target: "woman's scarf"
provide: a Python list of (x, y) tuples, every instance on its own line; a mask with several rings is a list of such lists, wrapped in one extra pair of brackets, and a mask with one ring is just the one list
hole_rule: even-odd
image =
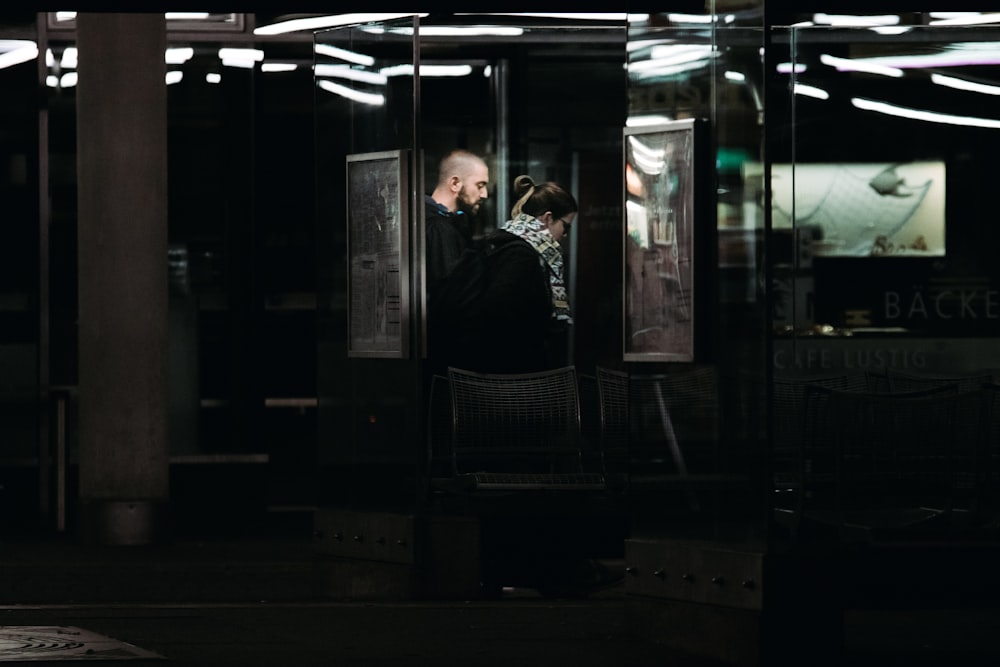
[(502, 224), (501, 229), (515, 235), (529, 243), (539, 254), (542, 261), (548, 266), (553, 305), (553, 317), (569, 324), (573, 322), (568, 301), (567, 292), (563, 276), (563, 256), (558, 242), (553, 238), (544, 224), (533, 216), (523, 213), (519, 213), (512, 219)]

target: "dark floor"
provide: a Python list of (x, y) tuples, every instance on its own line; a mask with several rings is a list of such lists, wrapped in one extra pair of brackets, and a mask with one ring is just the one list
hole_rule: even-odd
[[(626, 598), (621, 584), (600, 590), (586, 599), (544, 599), (528, 589), (507, 589), (501, 599), (445, 602), (342, 602), (322, 598), (315, 589), (315, 556), (310, 538), (285, 535), (271, 539), (180, 540), (156, 547), (84, 547), (67, 538), (0, 542), (0, 631), (16, 626), (78, 627), (162, 656), (143, 660), (146, 664), (267, 666), (352, 665), (601, 665), (669, 665), (679, 667), (701, 667), (709, 663), (668, 651), (664, 646), (633, 637), (625, 617)], [(919, 607), (851, 609), (845, 615), (845, 653), (839, 663), (847, 667), (929, 666), (968, 667), (1000, 664), (1000, 608), (989, 604), (961, 605), (954, 602)], [(61, 665), (58, 647), (49, 647), (41, 660), (32, 658), (31, 665)], [(21, 654), (0, 633), (0, 663)], [(92, 654), (75, 657), (93, 664), (121, 664)], [(801, 665), (815, 664), (811, 656), (803, 655)], [(816, 646), (817, 654), (829, 652), (829, 647)], [(928, 572), (928, 577), (948, 575), (943, 572)]]

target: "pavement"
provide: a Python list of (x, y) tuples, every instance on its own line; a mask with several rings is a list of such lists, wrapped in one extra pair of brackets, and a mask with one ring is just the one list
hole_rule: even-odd
[(151, 546), (82, 545), (68, 536), (0, 542), (0, 662), (28, 662), (32, 665), (62, 665), (76, 660), (98, 665), (131, 662), (193, 666), (419, 665), (576, 665), (661, 664), (662, 648), (634, 640), (625, 629), (621, 585), (597, 591), (589, 599), (545, 600), (534, 590), (505, 588), (498, 600), (480, 600), (375, 602), (330, 600), (317, 591), (317, 557), (311, 535), (283, 535), (271, 538), (183, 539)]
[[(316, 593), (314, 547), (308, 535), (264, 539), (197, 539), (147, 547), (84, 547), (65, 537), (0, 543), (0, 662), (30, 662), (32, 666), (59, 665), (81, 660), (93, 665), (140, 663), (152, 665), (270, 667), (408, 665), (537, 666), (634, 666), (711, 667), (714, 663), (668, 650), (663, 644), (635, 637), (627, 622), (625, 589), (619, 583), (579, 599), (548, 599), (529, 589), (506, 588), (498, 600), (370, 602), (329, 600)], [(925, 607), (851, 609), (845, 614), (843, 667), (933, 666), (975, 667), (1000, 665), (1000, 606), (981, 600), (973, 605), (948, 604)], [(814, 656), (803, 655), (802, 666), (812, 665)], [(832, 648), (816, 646), (817, 656)]]

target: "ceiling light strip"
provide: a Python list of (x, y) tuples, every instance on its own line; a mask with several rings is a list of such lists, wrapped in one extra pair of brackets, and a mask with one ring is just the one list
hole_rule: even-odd
[(883, 102), (861, 98), (853, 98), (851, 101), (854, 106), (861, 109), (873, 111), (889, 115), (923, 121), (971, 127), (977, 127), (991, 129), (1000, 129), (1000, 120), (989, 119), (976, 117), (960, 116), (898, 106)]

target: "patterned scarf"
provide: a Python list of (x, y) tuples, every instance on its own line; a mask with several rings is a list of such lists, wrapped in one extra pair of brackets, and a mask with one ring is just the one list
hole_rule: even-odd
[(567, 292), (563, 276), (563, 257), (558, 243), (550, 234), (544, 224), (532, 216), (524, 213), (519, 213), (513, 219), (506, 222), (500, 228), (517, 236), (528, 242), (539, 254), (542, 261), (548, 266), (553, 304), (553, 317), (569, 324), (573, 322), (568, 301)]

